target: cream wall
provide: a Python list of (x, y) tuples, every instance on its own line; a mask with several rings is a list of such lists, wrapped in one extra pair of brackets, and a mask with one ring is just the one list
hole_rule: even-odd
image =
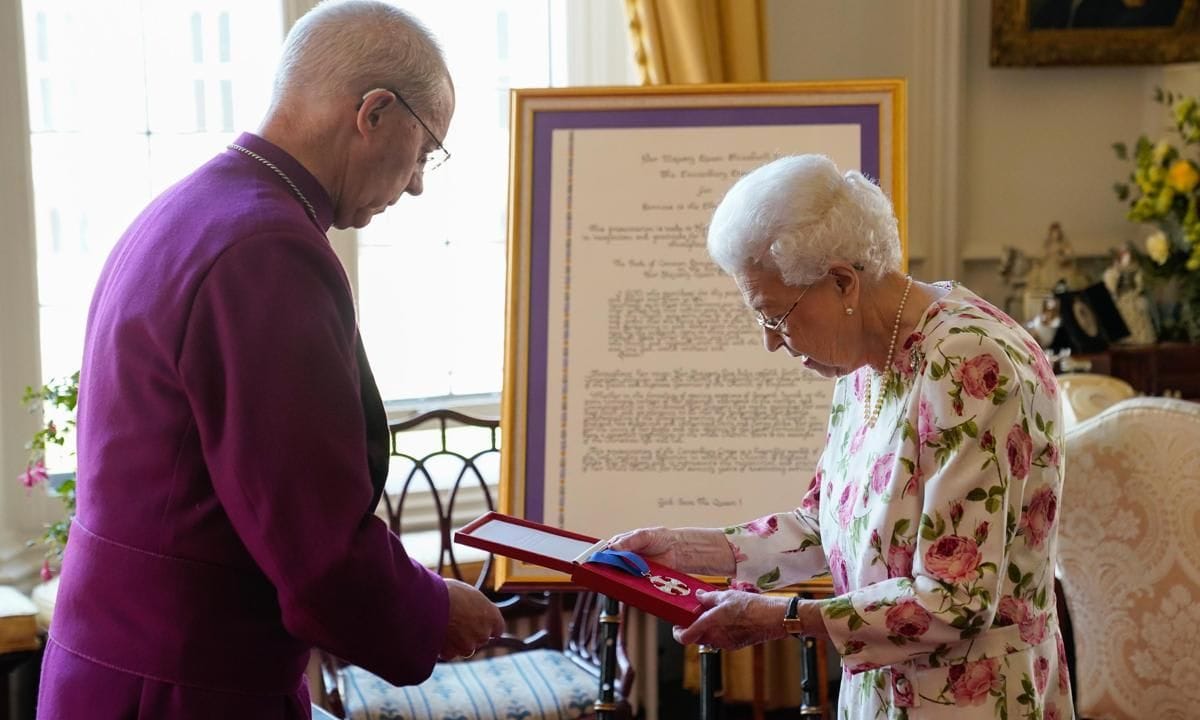
[(987, 3), (972, 3), (968, 15), (967, 120), (965, 147), (968, 177), (973, 180), (966, 194), (965, 257), (991, 256), (1000, 244), (1015, 244), (1031, 250), (1038, 248), (1050, 221), (1059, 219), (1077, 251), (1102, 254), (1123, 240), (1140, 237), (1138, 229), (1124, 218), (1125, 206), (1116, 200), (1111, 185), (1128, 175), (1129, 165), (1115, 158), (1110, 145), (1117, 141), (1131, 142), (1143, 131), (1157, 132), (1165, 127), (1165, 113), (1150, 99), (1155, 85), (1200, 74), (1200, 66), (1055, 67), (1041, 68), (993, 68), (988, 65), (990, 12)]
[(910, 250), (917, 275), (960, 278), (993, 298), (999, 293), (995, 260), (1003, 244), (1038, 252), (1050, 221), (1059, 221), (1079, 254), (1103, 255), (1123, 240), (1140, 237), (1140, 230), (1124, 219), (1124, 207), (1115, 199), (1111, 188), (1129, 169), (1111, 154), (1111, 142), (1134, 140), (1141, 131), (1158, 133), (1165, 115), (1149, 98), (1156, 84), (1193, 93), (1200, 92), (1200, 65), (1103, 67), (997, 68), (988, 66), (990, 3), (983, 0), (914, 0), (899, 3), (888, 0), (767, 0), (769, 73), (773, 81), (891, 76), (907, 77), (910, 92), (909, 137)]
[[(827, 80), (878, 77), (903, 77), (909, 80), (909, 99), (918, 115), (929, 114), (916, 110), (921, 98), (928, 94), (928, 73), (916, 73), (918, 62), (914, 52), (921, 0), (912, 3), (883, 0), (767, 0), (768, 79), (775, 81)], [(929, 195), (928, 133), (912, 133), (910, 140), (910, 174), (909, 255), (915, 260), (924, 260), (931, 254), (931, 203)]]

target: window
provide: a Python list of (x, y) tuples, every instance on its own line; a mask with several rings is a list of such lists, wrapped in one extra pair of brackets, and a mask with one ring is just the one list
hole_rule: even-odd
[(42, 378), (66, 377), (79, 368), (87, 310), (99, 271), (120, 234), (152, 197), (220, 151), (241, 129), (256, 127), (268, 103), (271, 79), (282, 40), (282, 5), (273, 1), (189, 0), (185, 2), (66, 0), (24, 0), (23, 9), (36, 227)]
[[(173, 1), (24, 0), (23, 8), (37, 247), (40, 353), (43, 379), (67, 376), (79, 368), (88, 305), (99, 271), (120, 234), (151, 198), (221, 150), (239, 131), (257, 126), (269, 100), (271, 79), (284, 32), (282, 1), (184, 0)], [(576, 4), (558, 0), (480, 0), (471, 4), (469, 22), (464, 22), (462, 4), (433, 0), (396, 0), (427, 24), (444, 47), (457, 88), (457, 110), (445, 142), (455, 157), (428, 177), (424, 197), (405, 200), (356, 235), (348, 250), (365, 342), (386, 401), (480, 394), (492, 404), (500, 390), (503, 356), (508, 160), (508, 92), (511, 87), (634, 82), (620, 0)]]
[[(445, 143), (453, 155), (449, 162), (426, 177), (424, 194), (416, 199), (407, 197), (358, 233), (356, 266), (360, 319), (365, 344), (382, 395), (394, 409), (398, 401), (429, 397), (444, 405), (457, 395), (494, 403), (502, 382), (506, 265), (509, 89), (587, 83), (627, 84), (633, 82), (632, 59), (628, 51), (622, 5), (616, 0), (599, 3), (566, 3), (561, 0), (495, 0), (472, 2), (470, 22), (464, 22), (462, 5), (441, 0), (405, 0), (399, 4), (423, 20), (443, 46), (456, 87), (457, 106)], [(593, 43), (603, 43), (604, 54), (617, 70), (589, 71), (585, 48)]]
[[(221, 150), (239, 131), (256, 127), (269, 100), (271, 78), (284, 33), (284, 8), (297, 9), (311, 0), (20, 0), (24, 37), (0, 32), (0, 54), (25, 57), (29, 135), (19, 120), (0, 114), (0, 131), (10, 148), (29, 138), (38, 281), (37, 310), (20, 261), (0, 266), (0, 296), (18, 301), (4, 308), (16, 315), (0, 345), (0, 362), (19, 382), (33, 384), (39, 356), (43, 380), (67, 376), (79, 368), (87, 310), (99, 271), (118, 237), (151, 198)], [(426, 22), (443, 43), (458, 87), (458, 110), (446, 141), (455, 158), (429, 178), (425, 197), (401, 203), (346, 246), (341, 233), (332, 234), (358, 292), (366, 342), (386, 400), (483, 392), (493, 405), (501, 383), (507, 201), (508, 87), (634, 82), (621, 0), (482, 0), (466, 3), (431, 0), (396, 0)], [(2, 517), (32, 533), (46, 517), (31, 513), (15, 482), (0, 494)], [(0, 410), (0, 425), (17, 428), (30, 424), (24, 410), (9, 398)], [(23, 468), (24, 450), (12, 442), (0, 445), (0, 465)], [(19, 343), (23, 333), (40, 335), (37, 349)], [(24, 228), (29, 219), (21, 209), (10, 221)], [(22, 241), (17, 260), (29, 259)]]

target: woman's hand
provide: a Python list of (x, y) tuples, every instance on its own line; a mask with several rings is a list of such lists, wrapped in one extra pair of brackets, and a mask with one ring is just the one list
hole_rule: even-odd
[(637, 553), (645, 559), (686, 573), (727, 576), (735, 574), (736, 568), (733, 551), (722, 530), (705, 528), (684, 528), (670, 529), (662, 527), (635, 530), (615, 536), (608, 542), (610, 548)]
[(790, 598), (760, 595), (741, 591), (728, 590), (708, 592), (697, 590), (696, 597), (707, 610), (688, 628), (677, 626), (673, 629), (674, 638), (681, 644), (701, 644), (723, 650), (732, 650), (788, 636), (782, 625)]

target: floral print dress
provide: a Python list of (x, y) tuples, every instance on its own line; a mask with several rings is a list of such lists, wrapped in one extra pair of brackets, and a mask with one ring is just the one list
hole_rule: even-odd
[[(1051, 368), (1039, 346), (1014, 321), (962, 286), (941, 286), (947, 292), (929, 308), (882, 381), (869, 366), (837, 380), (824, 454), (799, 508), (726, 529), (738, 562), (733, 587), (764, 592), (830, 572), (835, 596), (821, 602), (823, 619), (844, 666), (837, 718), (846, 720), (972, 718), (1063, 720), (1074, 717), (1065, 654), (1055, 610), (1056, 515), (1063, 482), (1060, 398)], [(884, 392), (885, 402), (873, 428), (863, 419), (875, 393)]]

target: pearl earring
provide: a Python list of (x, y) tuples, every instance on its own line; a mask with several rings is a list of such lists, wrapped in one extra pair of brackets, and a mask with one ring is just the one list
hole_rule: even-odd
[(852, 316), (854, 313), (854, 309), (851, 307), (846, 307), (845, 310), (845, 314), (848, 316)]

